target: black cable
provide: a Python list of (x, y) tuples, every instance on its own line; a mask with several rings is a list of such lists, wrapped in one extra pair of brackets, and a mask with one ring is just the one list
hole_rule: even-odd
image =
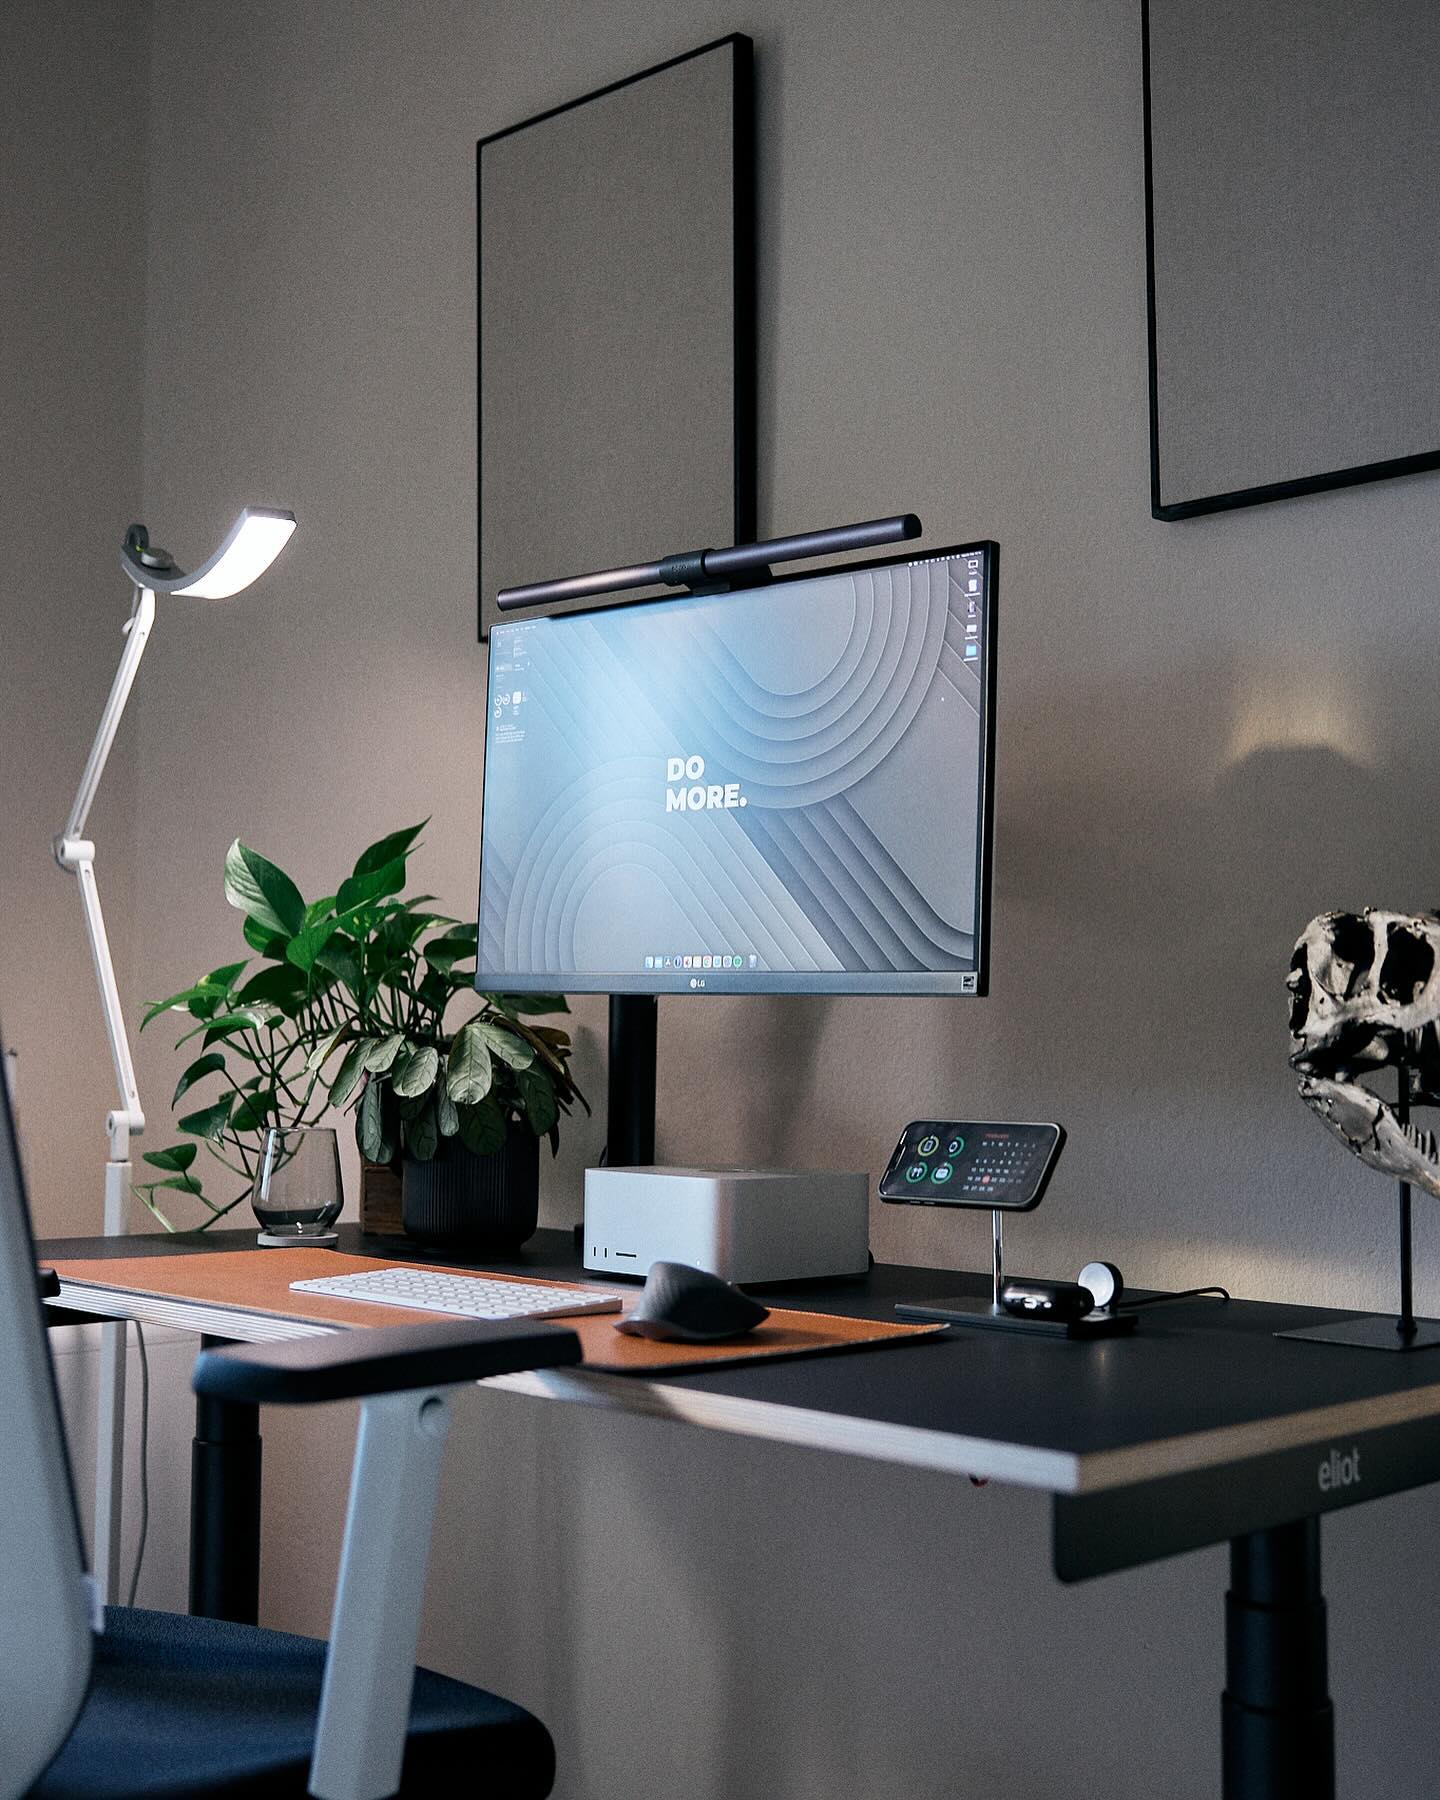
[(1157, 1294), (1135, 1300), (1123, 1299), (1118, 1310), (1123, 1310), (1174, 1302), (1211, 1295), (1217, 1296), (1222, 1302), (1229, 1302), (1232, 1296), (1223, 1286), (1215, 1285), (1168, 1293)]
[(135, 1327), (141, 1368), (140, 1479), (141, 1510), (139, 1534), (127, 1605), (134, 1607), (145, 1553), (149, 1519), (148, 1452), (150, 1385), (148, 1358), (143, 1327), (137, 1320)]

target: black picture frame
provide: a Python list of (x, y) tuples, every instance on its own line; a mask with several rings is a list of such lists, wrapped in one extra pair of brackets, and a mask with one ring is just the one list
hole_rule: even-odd
[[(710, 41), (480, 138), (476, 146), (476, 302), (477, 398), (476, 433), (477, 611), (480, 641), (486, 641), (495, 618), (493, 604), (487, 606), (483, 506), (485, 411), (485, 378), (482, 323), (483, 284), (484, 157), (486, 150), (503, 140), (650, 80), (700, 57), (729, 48), (733, 83), (731, 189), (733, 360), (731, 438), (733, 542), (749, 542), (758, 535), (755, 89), (753, 40), (738, 31)], [(636, 544), (634, 555), (658, 555), (702, 546)], [(579, 570), (533, 571), (506, 571), (508, 580), (524, 579), (533, 574), (568, 574)], [(700, 252), (714, 266), (716, 247), (707, 243)]]
[(1361, 462), (1256, 485), (1244, 485), (1181, 498), (1163, 493), (1158, 329), (1157, 324), (1155, 159), (1154, 154), (1154, 79), (1152, 61), (1151, 0), (1140, 0), (1142, 67), (1150, 480), (1152, 517), (1161, 521), (1176, 521), (1217, 512), (1440, 469), (1440, 448)]

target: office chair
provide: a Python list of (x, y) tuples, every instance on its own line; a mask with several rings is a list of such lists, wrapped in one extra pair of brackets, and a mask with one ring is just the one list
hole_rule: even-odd
[(386, 1800), (390, 1795), (440, 1797), (473, 1793), (524, 1800), (549, 1794), (555, 1768), (552, 1742), (540, 1720), (500, 1698), (413, 1666), (450, 1388), (488, 1375), (579, 1362), (579, 1339), (566, 1327), (529, 1322), (452, 1322), (345, 1332), (279, 1344), (205, 1351), (196, 1362), (195, 1387), (220, 1399), (282, 1405), (360, 1398), (361, 1421), (329, 1644), (250, 1626), (127, 1608), (107, 1608), (97, 1635), (54, 1380), (44, 1328), (31, 1232), (8, 1100), (0, 1080), (0, 1521), (0, 1800), (201, 1800), (201, 1796)]

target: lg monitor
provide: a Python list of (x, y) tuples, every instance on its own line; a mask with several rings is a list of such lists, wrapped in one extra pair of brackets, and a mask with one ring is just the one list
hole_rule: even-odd
[(988, 984), (998, 546), (986, 542), (784, 576), (755, 586), (496, 624), (490, 648), (478, 922), (477, 988), (512, 993), (981, 995)]

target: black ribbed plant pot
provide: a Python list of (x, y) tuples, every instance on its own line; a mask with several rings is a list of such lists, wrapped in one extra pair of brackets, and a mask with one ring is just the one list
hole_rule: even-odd
[(405, 1156), (403, 1164), (403, 1225), (407, 1235), (421, 1242), (454, 1248), (516, 1248), (534, 1233), (538, 1219), (539, 1141), (527, 1126), (511, 1122), (503, 1148), (483, 1157), (469, 1150), (458, 1138), (442, 1139), (435, 1156), (426, 1163)]

